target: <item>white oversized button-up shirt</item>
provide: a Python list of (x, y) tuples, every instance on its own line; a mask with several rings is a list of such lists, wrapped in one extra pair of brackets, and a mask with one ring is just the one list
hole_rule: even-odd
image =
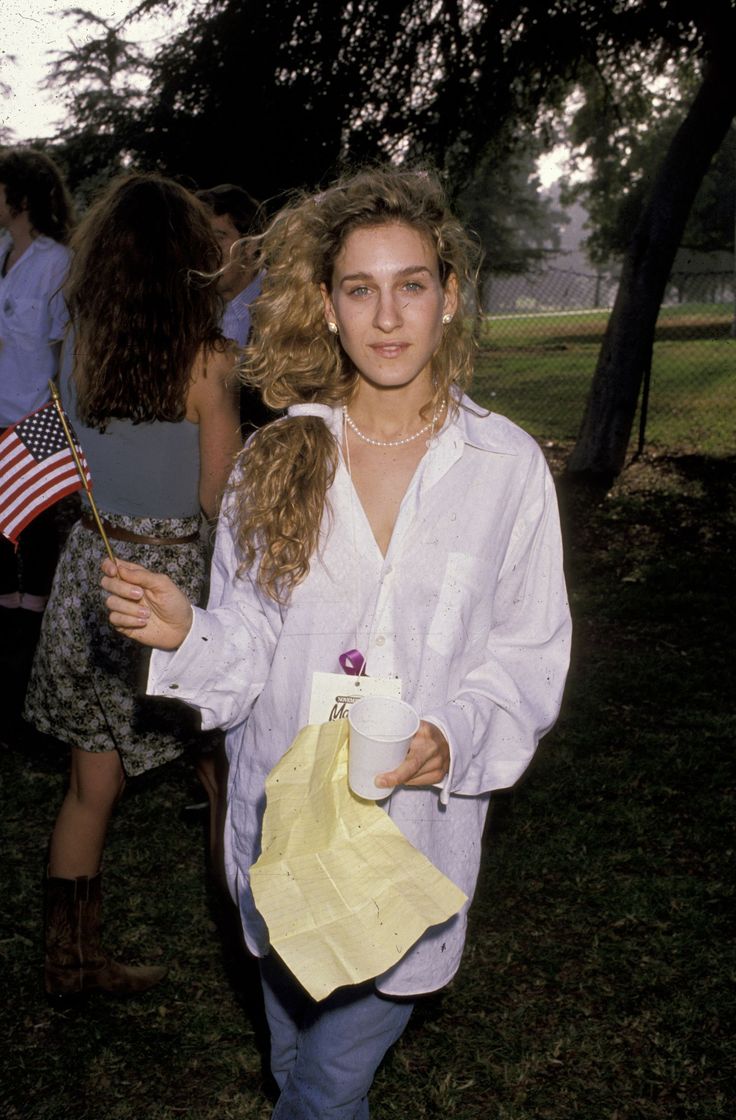
[[(570, 633), (555, 490), (538, 444), (508, 420), (485, 413), (465, 397), (456, 418), (448, 420), (421, 462), (404, 496), (386, 556), (381, 554), (342, 458), (327, 499), (333, 516), (325, 518), (321, 551), (286, 606), (280, 606), (259, 591), (251, 578), (235, 578), (238, 556), (226, 514), (220, 518), (208, 610), (195, 609), (192, 630), (176, 653), (153, 653), (148, 691), (182, 699), (200, 709), (204, 728), (226, 727), (230, 768), (225, 844), (228, 875), (241, 912), (247, 944), (259, 956), (268, 950), (268, 932), (254, 905), (247, 876), (258, 855), (266, 777), (307, 721), (313, 672), (340, 672), (339, 654), (356, 646), (366, 657), (369, 675), (400, 677), (403, 697), (425, 718), (441, 728), (451, 747), (451, 768), (443, 789), (401, 787), (382, 805), (409, 840), (472, 898), (477, 876), (482, 832), (490, 791), (512, 785), (526, 769), (540, 738), (557, 717), (568, 664)], [(447, 983), (459, 966), (466, 926), (466, 906), (456, 917), (428, 931), (376, 985), (386, 994), (407, 995), (435, 990)], [(330, 426), (337, 441), (341, 436), (341, 412), (335, 410)]]

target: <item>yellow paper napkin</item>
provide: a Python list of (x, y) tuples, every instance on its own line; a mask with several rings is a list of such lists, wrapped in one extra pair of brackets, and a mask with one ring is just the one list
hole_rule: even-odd
[(251, 870), (251, 882), (256, 905), (268, 926), (271, 945), (314, 999), (323, 999), (339, 986), (358, 983), (381, 974), (396, 963), (427, 928), (451, 918), (465, 903), (466, 895), (409, 842), (379, 805), (353, 796), (347, 784), (348, 722), (342, 720), (304, 727), (267, 779), (261, 855)]

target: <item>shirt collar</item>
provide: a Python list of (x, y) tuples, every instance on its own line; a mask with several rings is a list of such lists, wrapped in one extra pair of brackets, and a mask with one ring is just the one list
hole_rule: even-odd
[(439, 435), (441, 442), (446, 440), (460, 441), (479, 450), (500, 454), (515, 455), (519, 448), (518, 429), (503, 417), (487, 410), (463, 394), (457, 402), (456, 414), (450, 416)]
[(263, 276), (262, 272), (255, 276), (245, 288), (234, 296), (231, 300), (226, 303), (226, 313), (233, 314), (239, 319), (245, 318), (250, 309), (250, 305), (257, 297), (260, 293)]
[[(32, 239), (28, 247), (19, 259), (21, 260), (40, 250), (45, 250), (58, 244), (52, 239), (45, 235), (39, 235)], [(8, 229), (0, 231), (0, 252), (9, 250), (14, 244), (12, 236)]]

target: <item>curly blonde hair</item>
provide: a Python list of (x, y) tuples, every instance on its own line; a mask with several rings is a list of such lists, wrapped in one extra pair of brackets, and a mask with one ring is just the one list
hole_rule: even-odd
[[(433, 396), (422, 411), (429, 417), (445, 400), (453, 411), (472, 374), (473, 342), (469, 324), (475, 310), (476, 246), (449, 210), (439, 181), (429, 172), (390, 168), (367, 169), (340, 180), (319, 195), (300, 195), (280, 211), (257, 243), (264, 274), (262, 294), (252, 307), (253, 343), (247, 348), (242, 376), (245, 383), (258, 389), (266, 405), (275, 411), (311, 401), (336, 406), (349, 400), (359, 375), (336, 337), (327, 330), (320, 284), (331, 290), (335, 261), (349, 234), (358, 229), (394, 223), (408, 225), (429, 239), (437, 254), (443, 287), (452, 275), (457, 278), (458, 307), (432, 360)], [(257, 586), (277, 602), (286, 602), (294, 587), (305, 578), (318, 545), (327, 495), (337, 469), (339, 448), (328, 428), (319, 417), (283, 417), (256, 432), (243, 449), (233, 493), (232, 519), (242, 556), (241, 573), (257, 564)]]

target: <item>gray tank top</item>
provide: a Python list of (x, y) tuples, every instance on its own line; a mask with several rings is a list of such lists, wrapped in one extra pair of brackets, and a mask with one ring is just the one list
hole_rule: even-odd
[(92, 479), (92, 494), (101, 512), (157, 518), (182, 518), (199, 515), (199, 426), (187, 420), (179, 422), (153, 422), (134, 424), (128, 420), (110, 419), (104, 432), (88, 427), (79, 420), (74, 382), (72, 377), (73, 339), (67, 336), (63, 349), (60, 377), (60, 389), (62, 402), (86, 457)]

